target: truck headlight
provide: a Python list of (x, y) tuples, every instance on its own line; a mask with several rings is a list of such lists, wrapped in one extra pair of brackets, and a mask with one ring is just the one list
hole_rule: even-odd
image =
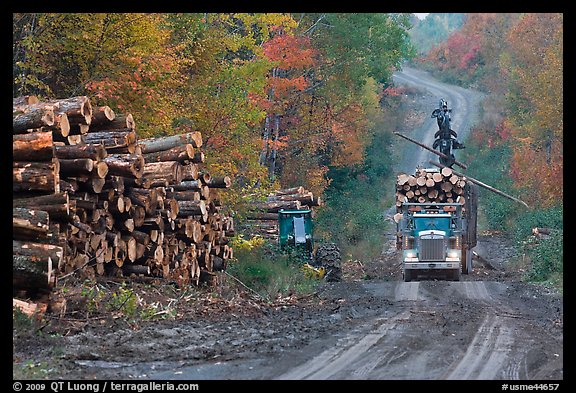
[(451, 258), (460, 258), (460, 251), (458, 250), (449, 250), (447, 254), (448, 257)]
[(414, 258), (418, 255), (417, 254), (415, 250), (409, 250), (405, 252), (405, 257), (408, 258)]

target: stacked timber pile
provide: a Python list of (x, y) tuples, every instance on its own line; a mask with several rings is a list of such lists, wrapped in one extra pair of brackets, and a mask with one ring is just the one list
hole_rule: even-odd
[(294, 188), (279, 189), (272, 192), (267, 196), (265, 201), (253, 202), (242, 229), (252, 234), (260, 235), (264, 238), (274, 240), (278, 240), (278, 212), (281, 210), (299, 210), (312, 209), (323, 204), (320, 197), (314, 196), (312, 192), (307, 190), (303, 186), (293, 187)]
[(415, 203), (456, 203), (465, 204), (464, 189), (468, 179), (464, 176), (456, 175), (451, 168), (445, 167), (438, 171), (428, 171), (423, 168), (417, 168), (413, 175), (401, 173), (397, 176), (396, 187), (396, 202), (397, 212), (395, 220), (397, 223), (401, 216), (401, 207), (404, 202)]
[(29, 297), (50, 292), (60, 276), (76, 274), (82, 277), (109, 276), (137, 276), (158, 277), (176, 281), (181, 285), (215, 282), (215, 271), (224, 270), (234, 251), (226, 244), (235, 231), (232, 218), (223, 214), (217, 189), (231, 187), (230, 177), (213, 177), (203, 169), (202, 137), (200, 132), (138, 140), (134, 118), (129, 114), (117, 114), (107, 106), (93, 107), (86, 96), (43, 102), (34, 97), (14, 98), (13, 136), (13, 287), (16, 292)]

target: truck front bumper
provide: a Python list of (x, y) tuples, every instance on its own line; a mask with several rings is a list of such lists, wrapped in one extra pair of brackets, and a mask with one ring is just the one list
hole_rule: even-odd
[(404, 262), (404, 269), (415, 269), (422, 270), (427, 269), (425, 270), (432, 269), (460, 269), (461, 267), (460, 260), (455, 260), (451, 261), (447, 259), (447, 261), (433, 262)]

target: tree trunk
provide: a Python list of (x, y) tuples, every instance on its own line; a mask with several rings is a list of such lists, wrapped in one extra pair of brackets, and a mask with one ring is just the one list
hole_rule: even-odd
[(52, 136), (52, 132), (33, 132), (33, 133), (13, 135), (13, 155), (12, 157), (13, 161), (50, 161), (55, 155)]

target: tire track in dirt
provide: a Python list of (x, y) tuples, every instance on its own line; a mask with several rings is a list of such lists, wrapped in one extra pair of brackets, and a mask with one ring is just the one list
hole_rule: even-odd
[[(366, 334), (354, 344), (341, 346), (343, 341), (355, 341), (348, 338), (339, 341), (334, 347), (323, 352), (304, 364), (282, 375), (278, 379), (285, 379), (289, 380), (298, 379), (327, 379), (346, 368), (350, 363), (355, 361), (383, 338), (390, 330), (395, 328), (399, 321), (410, 319), (410, 311), (405, 311), (397, 315), (384, 321), (374, 330)], [(365, 374), (371, 370), (365, 370)]]

